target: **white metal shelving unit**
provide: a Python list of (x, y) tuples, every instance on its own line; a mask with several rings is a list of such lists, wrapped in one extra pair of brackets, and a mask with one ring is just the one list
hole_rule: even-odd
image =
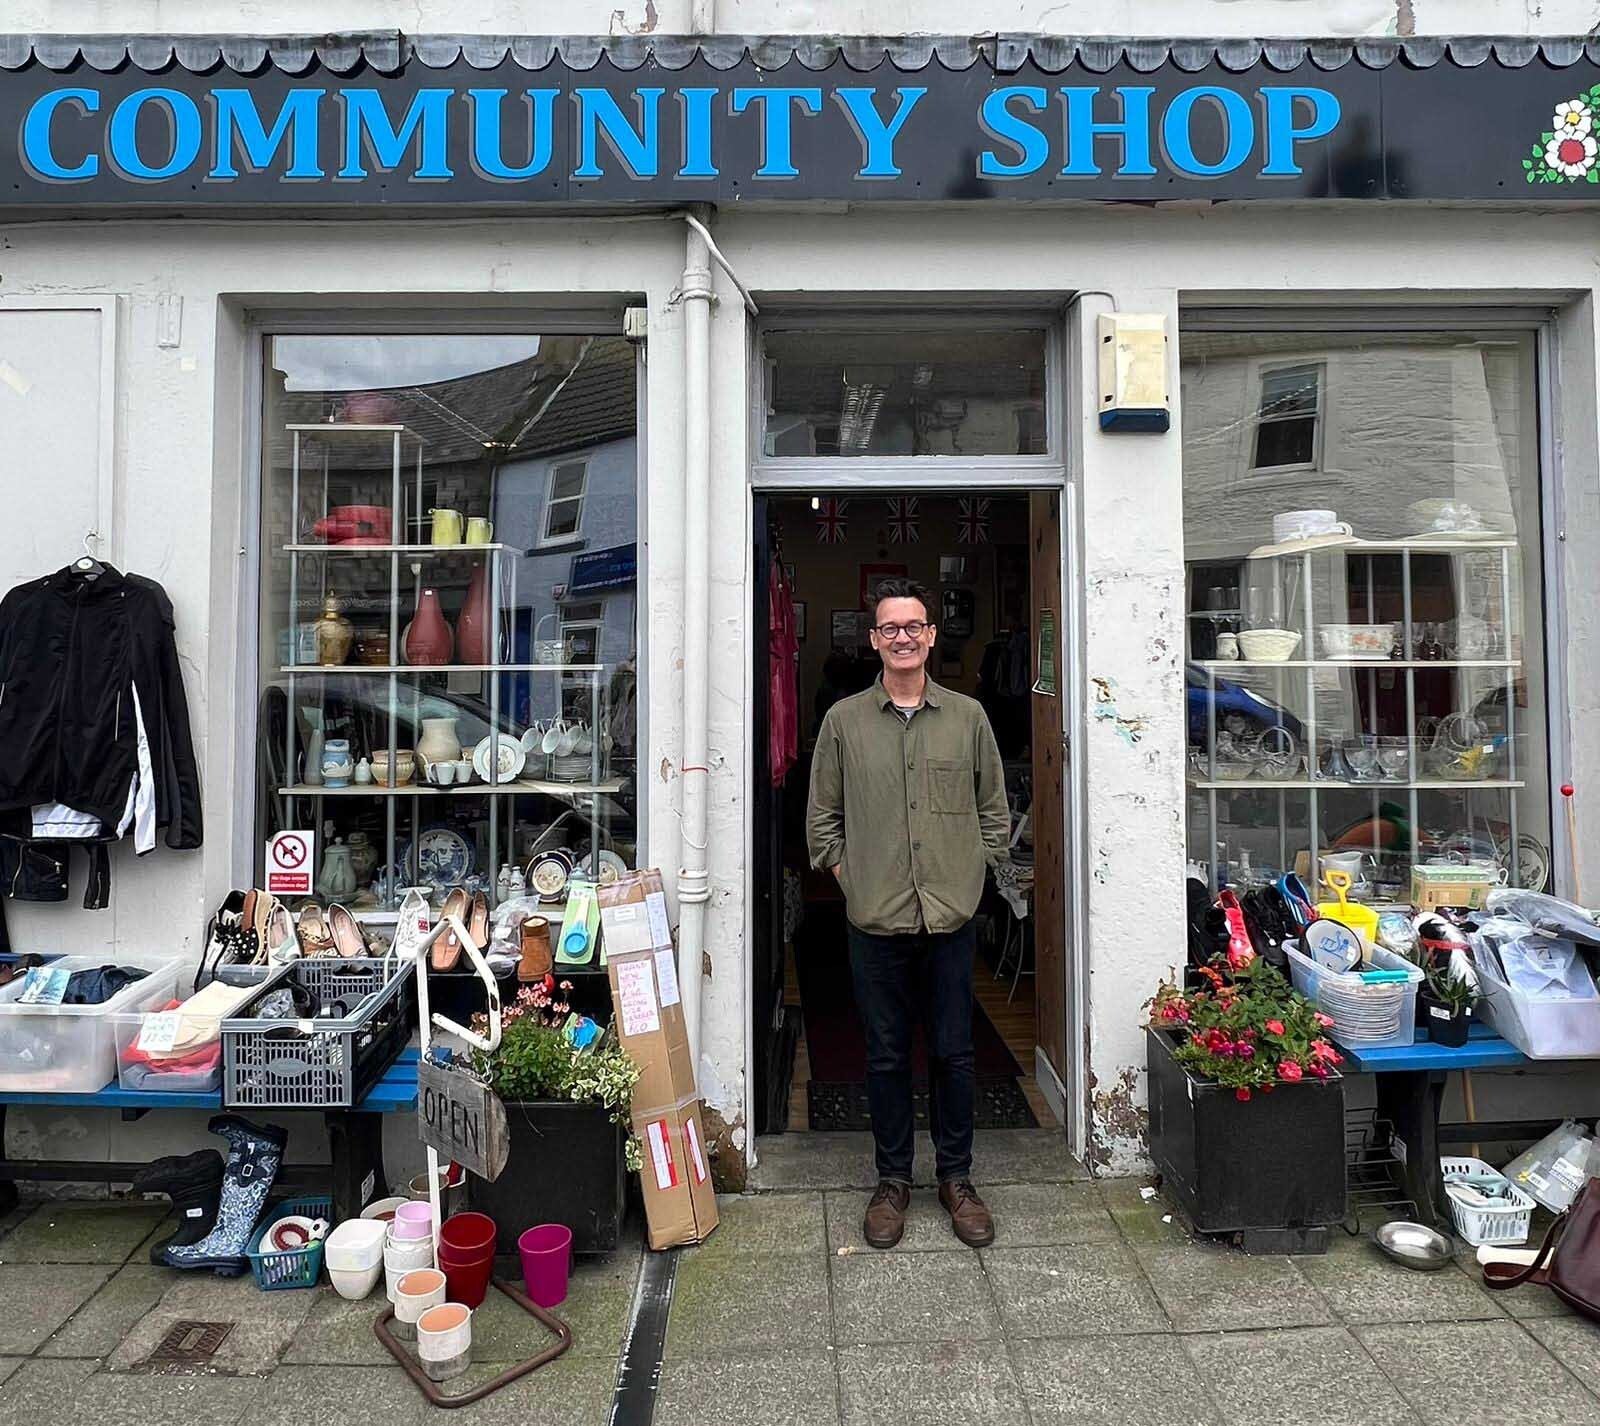
[[(523, 551), (501, 543), (439, 545), (412, 543), (319, 544), (292, 539), (280, 547), (289, 560), (288, 648), (291, 661), (279, 666), (287, 696), (285, 778), (295, 777), (297, 713), (308, 682), (376, 679), (385, 681), (390, 767), (399, 749), (399, 709), (403, 696), (410, 699), (414, 727), (419, 725), (423, 677), (467, 673), (487, 676), (491, 768), (498, 767), (499, 743), (518, 739), (501, 730), (500, 701), (502, 674), (545, 674), (559, 679), (587, 676), (594, 727), (588, 780), (575, 782), (523, 777), (501, 782), (442, 787), (414, 782), (403, 786), (363, 785), (329, 789), (319, 783), (287, 782), (275, 790), (282, 803), (282, 826), (293, 826), (295, 799), (314, 798), (317, 827), (321, 831), (325, 799), (381, 799), (385, 810), (384, 867), (396, 865), (398, 809), (409, 807), (411, 846), (417, 848), (422, 829), (421, 808), (427, 801), (482, 796), (488, 804), (489, 901), (496, 902), (493, 871), (500, 861), (500, 808), (504, 796), (536, 795), (568, 800), (576, 810), (587, 797), (591, 866), (597, 867), (600, 847), (600, 797), (621, 791), (623, 780), (602, 777), (601, 663), (540, 663), (332, 665), (295, 662), (301, 651), (299, 609), (304, 561), (315, 556), (320, 573), (319, 606), (329, 592), (328, 561), (386, 559), (389, 576), (389, 644), (391, 659), (400, 653), (403, 621), (401, 610), (402, 566), (417, 566), (429, 560), (466, 555), (485, 560), (493, 652), (515, 649), (516, 559)], [(407, 492), (420, 519), (423, 494), (423, 438), (402, 424), (329, 423), (287, 424), (292, 446), (291, 489), (291, 535), (298, 533), (303, 482), (320, 479), (320, 509), (327, 515), (335, 445), (358, 438), (389, 446), (392, 521), (402, 520)], [(394, 905), (382, 905), (374, 912), (360, 909), (356, 914), (371, 919), (393, 919)], [(411, 448), (415, 449), (413, 490), (406, 492), (403, 481), (413, 468)], [(509, 588), (502, 606), (502, 560)], [(414, 582), (412, 605), (423, 582), (419, 573)]]
[[(1188, 778), (1188, 787), (1206, 795), (1208, 820), (1207, 857), (1213, 893), (1217, 889), (1218, 793), (1274, 790), (1278, 795), (1279, 864), (1288, 868), (1287, 793), (1306, 792), (1310, 868), (1314, 885), (1320, 884), (1321, 841), (1320, 794), (1329, 791), (1371, 791), (1375, 815), (1383, 794), (1404, 793), (1407, 798), (1413, 863), (1419, 852), (1419, 793), (1426, 791), (1489, 792), (1507, 795), (1511, 876), (1516, 878), (1519, 835), (1516, 791), (1527, 784), (1518, 777), (1515, 717), (1515, 683), (1522, 664), (1513, 654), (1513, 538), (1474, 539), (1422, 537), (1388, 541), (1351, 540), (1294, 551), (1254, 553), (1246, 559), (1272, 565), (1272, 624), (1287, 628), (1287, 609), (1297, 596), (1302, 610), (1302, 650), (1315, 655), (1317, 628), (1312, 570), (1314, 557), (1399, 556), (1401, 574), (1403, 657), (1382, 659), (1309, 657), (1285, 660), (1211, 659), (1194, 661), (1207, 677), (1207, 776)], [(1417, 671), (1455, 671), (1458, 691), (1466, 671), (1504, 671), (1504, 776), (1479, 781), (1419, 777), (1421, 751), (1417, 735)], [(1278, 709), (1284, 708), (1285, 674), (1303, 674), (1307, 714), (1302, 725), (1306, 776), (1285, 779), (1217, 777), (1217, 679), (1220, 671), (1257, 670), (1276, 672), (1275, 695)], [(1408, 778), (1351, 780), (1318, 775), (1317, 674), (1326, 671), (1365, 675), (1368, 715), (1376, 719), (1378, 673), (1391, 671), (1404, 675)], [(1463, 556), (1488, 555), (1499, 564), (1501, 658), (1429, 659), (1418, 657), (1413, 601), (1413, 558), (1418, 554), (1450, 556), (1455, 606), (1458, 620), (1468, 607)], [(1368, 622), (1377, 622), (1377, 592), (1371, 559), (1367, 559), (1365, 588)], [(1357, 682), (1353, 701), (1360, 703), (1363, 689)], [(1215, 611), (1199, 611), (1191, 617), (1211, 617)], [(1245, 586), (1241, 583), (1239, 605), (1244, 606)]]

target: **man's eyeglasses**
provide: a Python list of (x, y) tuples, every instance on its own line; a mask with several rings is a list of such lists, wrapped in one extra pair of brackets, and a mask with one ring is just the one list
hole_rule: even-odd
[(920, 638), (930, 624), (922, 621), (912, 621), (903, 624), (893, 623), (886, 623), (874, 626), (877, 633), (886, 640), (892, 640), (900, 636), (901, 632), (913, 639)]

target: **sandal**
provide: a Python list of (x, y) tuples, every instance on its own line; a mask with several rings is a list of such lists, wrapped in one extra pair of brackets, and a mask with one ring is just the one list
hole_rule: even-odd
[(339, 904), (332, 904), (329, 909), (332, 941), (337, 954), (345, 959), (367, 956), (367, 947), (359, 924), (347, 908)]
[(301, 910), (296, 927), (296, 932), (303, 957), (323, 956), (335, 953), (334, 940), (320, 905), (313, 902), (308, 904)]
[[(455, 968), (463, 952), (463, 946), (453, 927), (447, 927), (434, 942), (430, 952), (430, 966), (433, 971), (447, 972)], [(458, 888), (451, 891), (444, 902), (440, 915), (441, 922), (453, 916), (465, 925), (468, 919), (471, 902), (465, 889)]]

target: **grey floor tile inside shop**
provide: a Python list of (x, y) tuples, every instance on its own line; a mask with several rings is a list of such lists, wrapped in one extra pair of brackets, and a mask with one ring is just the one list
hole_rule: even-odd
[[(1173, 1209), (1141, 1180), (1092, 1180), (1036, 1133), (980, 1135), (980, 1187), (999, 1218), (996, 1245), (974, 1253), (955, 1240), (931, 1186), (916, 1187), (906, 1237), (892, 1253), (868, 1249), (859, 1230), (872, 1168), (862, 1135), (797, 1135), (763, 1152), (762, 1191), (720, 1199), (721, 1225), (709, 1243), (676, 1255), (663, 1359), (643, 1358), (641, 1378), (623, 1369), (646, 1254), (635, 1223), (610, 1257), (578, 1261), (561, 1314), (573, 1331), (572, 1351), (488, 1400), (439, 1416), (372, 1333), (380, 1301), (346, 1302), (327, 1288), (262, 1294), (250, 1280), (183, 1275), (148, 1264), (148, 1245), (165, 1218), (154, 1204), (45, 1202), (6, 1218), (0, 1239), (0, 1422), (145, 1426), (178, 1419), (254, 1425), (417, 1426), (429, 1420), (547, 1426), (607, 1426), (620, 1379), (649, 1385), (655, 1426), (874, 1426), (882, 1420), (936, 1426), (1408, 1426), (1508, 1420), (1600, 1424), (1600, 1326), (1568, 1312), (1543, 1288), (1495, 1294), (1482, 1289), (1470, 1249), (1437, 1274), (1412, 1274), (1378, 1256), (1364, 1239), (1338, 1234), (1325, 1257), (1253, 1256), (1189, 1236)], [(475, 1316), (475, 1365), (451, 1390), (466, 1391), (544, 1344), (543, 1329), (494, 1292)], [(150, 1351), (175, 1322), (228, 1321), (232, 1327), (210, 1366), (175, 1370), (150, 1363)]]

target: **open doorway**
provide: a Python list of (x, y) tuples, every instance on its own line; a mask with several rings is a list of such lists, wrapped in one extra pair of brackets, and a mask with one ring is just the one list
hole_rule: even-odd
[[(808, 868), (804, 817), (812, 752), (823, 715), (834, 701), (870, 686), (882, 665), (867, 639), (876, 587), (882, 579), (907, 575), (931, 589), (938, 635), (927, 669), (932, 680), (981, 702), (1000, 746), (1012, 819), (1010, 864), (988, 875), (978, 914), (973, 1020), (978, 1129), (1062, 1125), (1066, 1058), (1066, 868), (1062, 718), (1060, 497), (1055, 492), (993, 491), (915, 493), (858, 489), (757, 497), (755, 513), (755, 669), (753, 1023), (758, 1132), (868, 1129), (864, 1043), (849, 973), (843, 897), (832, 877)], [(920, 1043), (913, 1058), (918, 1129), (927, 1125), (927, 1061)], [(785, 738), (790, 708), (797, 737)]]

